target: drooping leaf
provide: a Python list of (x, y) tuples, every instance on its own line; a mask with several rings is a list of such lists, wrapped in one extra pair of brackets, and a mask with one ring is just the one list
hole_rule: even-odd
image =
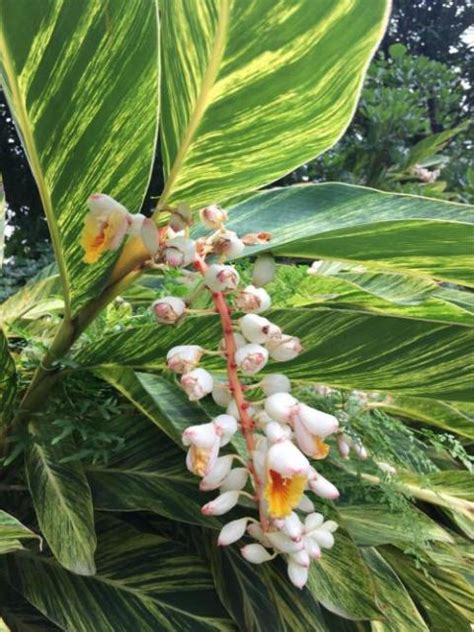
[[(72, 301), (73, 309), (94, 295), (113, 256), (106, 257), (100, 265), (88, 266), (83, 263), (79, 237), (89, 195), (97, 191), (105, 192), (118, 199), (132, 211), (139, 208), (146, 190), (153, 160), (157, 122), (158, 82), (157, 10), (154, 1), (131, 0), (125, 3), (79, 2), (68, 0), (48, 0), (33, 4), (27, 0), (12, 3), (2, 0), (0, 7), (2, 18), (0, 37), (1, 67), (3, 86), (37, 184), (48, 223), (62, 284), (66, 310)], [(138, 117), (130, 116), (130, 112), (140, 112)]]
[(17, 549), (23, 548), (21, 541), (23, 539), (37, 538), (41, 542), (41, 538), (26, 527), (18, 520), (15, 517), (0, 509), (0, 554), (8, 553)]
[(428, 632), (429, 629), (421, 616), (409, 594), (396, 574), (374, 548), (365, 548), (361, 551), (364, 559), (373, 575), (376, 593), (384, 619), (380, 621), (371, 621), (371, 632), (405, 632), (409, 630), (413, 632)]
[(384, 0), (375, 0), (368, 6), (361, 0), (349, 0), (343, 4), (322, 0), (317, 3), (307, 0), (290, 5), (284, 0), (254, 0), (244, 3), (233, 0), (206, 0), (197, 4), (181, 0), (170, 0), (162, 4), (164, 77), (162, 96), (163, 155), (167, 180), (163, 197), (172, 201), (186, 201), (197, 208), (211, 202), (216, 202), (269, 183), (332, 146), (342, 134), (351, 119), (368, 62), (384, 31), (389, 3)]
[(368, 568), (358, 549), (346, 531), (340, 527), (335, 535), (335, 543), (333, 548), (329, 550), (323, 550), (321, 559), (311, 565), (308, 587), (314, 597), (326, 608), (332, 612), (346, 618), (354, 620), (373, 619), (380, 619), (382, 615), (376, 603), (374, 583)]
[(94, 554), (96, 542), (91, 491), (81, 464), (77, 461), (60, 462), (64, 458), (70, 456), (75, 450), (73, 439), (69, 436), (53, 446), (50, 434), (44, 422), (29, 425), (34, 439), (27, 449), (25, 461), (28, 484), (41, 531), (56, 558), (65, 568), (82, 575), (92, 575), (95, 571)]
[(6, 423), (8, 423), (14, 401), (17, 388), (17, 375), (15, 363), (10, 353), (8, 346), (8, 342), (1, 328), (0, 330), (0, 428)]
[(186, 630), (200, 632), (215, 630), (223, 631), (236, 630), (218, 600), (209, 571), (198, 556), (190, 554), (182, 545), (155, 535), (141, 533), (115, 520), (100, 521), (99, 545), (97, 552), (97, 574), (93, 577), (82, 577), (66, 570), (50, 558), (25, 553), (6, 556), (4, 566), (7, 579), (12, 586), (16, 590), (36, 608), (64, 630), (79, 632), (90, 632), (91, 628), (105, 632), (116, 632), (120, 630), (138, 630), (145, 632)]
[(383, 557), (390, 565), (403, 582), (416, 601), (421, 604), (429, 619), (429, 629), (435, 632), (444, 632), (448, 629), (454, 629), (464, 632), (469, 632), (471, 628), (470, 623), (473, 619), (474, 590), (459, 574), (443, 569), (438, 566), (427, 566), (424, 570), (428, 572), (427, 576), (422, 569), (417, 568), (414, 561), (389, 547), (383, 547), (380, 551)]
[[(18, 632), (58, 632), (60, 629), (56, 625), (46, 618), (7, 584), (0, 580), (0, 593), (2, 596), (2, 601), (0, 604), (0, 614), (13, 631)], [(8, 628), (2, 629), (0, 623), (0, 631), (5, 632)]]
[[(469, 365), (473, 331), (466, 327), (376, 315), (350, 310), (336, 310), (327, 308), (271, 310), (265, 315), (287, 333), (300, 336), (305, 351), (296, 359), (287, 363), (267, 363), (266, 372), (283, 371), (293, 378), (347, 388), (383, 391), (421, 397), (454, 401), (470, 401), (472, 397), (472, 383)], [(177, 328), (151, 325), (104, 336), (101, 341), (80, 351), (75, 358), (79, 365), (89, 367), (114, 364), (143, 369), (163, 370), (167, 351), (174, 345), (194, 343), (212, 349), (221, 336), (218, 317), (205, 316), (197, 319), (190, 318)], [(207, 360), (208, 367), (224, 372), (225, 366), (221, 359)]]
[[(359, 186), (329, 183), (296, 186), (262, 192), (230, 209), (228, 228), (240, 234), (263, 231), (272, 233), (272, 240), (264, 245), (248, 247), (245, 254), (269, 251), (284, 256), (342, 261), (359, 262), (372, 269), (410, 272), (467, 285), (474, 285), (472, 245), (473, 233), (473, 207), (433, 199), (382, 192)], [(196, 235), (203, 231), (197, 230)]]

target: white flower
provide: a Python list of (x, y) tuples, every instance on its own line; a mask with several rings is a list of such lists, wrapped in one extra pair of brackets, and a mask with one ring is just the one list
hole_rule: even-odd
[(228, 491), (221, 494), (215, 499), (205, 505), (201, 508), (201, 512), (205, 515), (222, 515), (226, 513), (232, 509), (238, 502), (239, 495), (239, 491)]
[(290, 440), (282, 440), (271, 445), (267, 452), (266, 465), (266, 479), (264, 496), (268, 506), (268, 512), (271, 517), (282, 518), (288, 516), (299, 503), (304, 492), (310, 470), (310, 464), (306, 458)]
[(266, 343), (272, 340), (279, 339), (282, 337), (281, 330), (278, 326), (272, 323), (267, 319), (256, 314), (247, 314), (239, 320), (240, 329), (245, 338), (251, 342), (259, 344)]
[(204, 275), (204, 280), (207, 287), (214, 292), (218, 292), (231, 291), (235, 290), (239, 283), (239, 276), (235, 268), (229, 265), (216, 264), (212, 264), (207, 270)]
[(244, 558), (249, 562), (255, 564), (260, 564), (267, 561), (273, 559), (274, 555), (270, 554), (262, 545), (258, 544), (250, 544), (245, 546), (241, 549), (241, 553)]
[(273, 338), (268, 341), (267, 346), (271, 358), (276, 361), (282, 362), (291, 360), (297, 357), (303, 350), (300, 339), (294, 336), (287, 335), (283, 335), (279, 338)]
[(181, 379), (181, 384), (186, 393), (191, 401), (195, 401), (204, 397), (212, 391), (213, 385), (213, 378), (207, 371), (201, 368), (196, 368), (191, 371), (183, 375)]
[(183, 230), (192, 223), (192, 211), (190, 207), (187, 203), (181, 203), (172, 211), (169, 222), (169, 226), (173, 231), (178, 232)]
[(271, 304), (271, 298), (264, 288), (256, 288), (253, 284), (243, 289), (237, 296), (235, 300), (235, 307), (240, 310), (246, 313), (259, 313), (269, 308)]
[(293, 409), (298, 405), (298, 400), (288, 393), (286, 392), (279, 392), (273, 394), (266, 398), (264, 406), (265, 406), (265, 410), (270, 417), (281, 423), (289, 423)]
[(283, 426), (279, 423), (275, 421), (269, 421), (265, 427), (265, 433), (271, 445), (272, 444), (286, 440), (291, 439), (291, 429), (287, 426)]
[(202, 223), (208, 228), (213, 229), (217, 229), (221, 227), (228, 219), (227, 212), (223, 209), (216, 205), (212, 205), (200, 210), (200, 215)]
[(202, 479), (199, 486), (201, 491), (210, 491), (218, 488), (230, 472), (234, 458), (234, 455), (225, 455), (225, 456), (217, 458), (212, 468)]
[(314, 493), (322, 498), (334, 500), (338, 498), (340, 494), (337, 488), (333, 484), (320, 474), (318, 473), (312, 468), (312, 471), (309, 478), (309, 487)]
[(276, 268), (276, 263), (272, 256), (268, 254), (258, 256), (254, 265), (253, 273), (252, 277), (254, 285), (258, 287), (264, 286), (272, 280), (274, 276)]
[(98, 218), (103, 219), (113, 213), (119, 212), (123, 217), (128, 216), (129, 212), (124, 206), (108, 195), (100, 193), (94, 193), (88, 199), (88, 206), (91, 214)]
[(167, 264), (172, 267), (184, 267), (190, 264), (194, 261), (196, 252), (195, 249), (195, 242), (182, 236), (178, 236), (167, 241), (164, 250), (164, 259)]
[(248, 478), (249, 474), (248, 469), (243, 467), (232, 469), (223, 481), (219, 487), (220, 487), (221, 492), (232, 491), (239, 491), (243, 489), (247, 483)]
[[(242, 346), (247, 344), (247, 340), (239, 333), (238, 332), (234, 332), (233, 336), (234, 340), (234, 344), (236, 349), (240, 348)], [(226, 341), (223, 337), (219, 343), (218, 348), (219, 352), (223, 355), (225, 355), (226, 351)]]
[(236, 417), (229, 414), (221, 414), (214, 418), (213, 421), (217, 433), (221, 440), (221, 446), (227, 445), (233, 436), (236, 432), (238, 427)]
[(336, 442), (337, 440), (337, 445), (338, 451), (340, 455), (343, 459), (347, 459), (349, 457), (351, 445), (350, 438), (346, 435), (344, 433), (340, 433), (337, 437)]
[(316, 459), (321, 459), (326, 457), (329, 451), (329, 447), (323, 440), (338, 429), (338, 420), (333, 416), (300, 403), (293, 408), (290, 418), (290, 422), (294, 430), (297, 443), (300, 449), (307, 455)]
[(291, 382), (285, 375), (281, 374), (267, 374), (261, 381), (260, 386), (267, 397), (276, 393), (289, 393), (291, 390)]
[(214, 381), (214, 384), (212, 392), (212, 397), (215, 403), (219, 406), (225, 408), (229, 405), (232, 400), (232, 396), (227, 383), (218, 382)]
[(218, 546), (226, 546), (231, 544), (235, 542), (241, 538), (245, 533), (247, 525), (250, 519), (246, 517), (240, 519), (234, 520), (226, 524), (221, 530), (218, 537)]
[(255, 374), (263, 368), (267, 362), (268, 358), (268, 353), (266, 349), (260, 345), (256, 344), (246, 344), (238, 349), (235, 355), (235, 360), (238, 367), (243, 373), (248, 375)]
[(168, 368), (176, 373), (186, 373), (192, 370), (198, 365), (203, 353), (203, 349), (197, 345), (183, 345), (174, 347), (167, 352), (167, 362)]
[(169, 296), (156, 300), (152, 305), (152, 309), (158, 322), (164, 324), (174, 324), (184, 314), (186, 307), (185, 303), (180, 298)]
[(189, 471), (198, 476), (204, 477), (210, 473), (217, 462), (220, 445), (220, 439), (218, 435), (214, 424), (211, 422), (206, 424), (191, 426), (184, 431), (182, 437), (183, 445), (190, 446), (186, 458), (186, 464)]
[(288, 576), (291, 582), (298, 588), (302, 589), (306, 583), (308, 578), (308, 566), (301, 566), (300, 564), (296, 563), (290, 559), (287, 568), (288, 572)]
[(234, 232), (225, 230), (225, 231), (218, 233), (212, 240), (212, 246), (214, 254), (223, 255), (229, 258), (237, 257), (243, 252), (245, 245)]

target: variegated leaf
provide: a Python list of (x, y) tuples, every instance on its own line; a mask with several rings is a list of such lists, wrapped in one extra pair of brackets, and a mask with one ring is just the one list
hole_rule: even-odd
[(18, 520), (15, 517), (0, 509), (0, 554), (4, 554), (24, 547), (21, 542), (22, 539), (27, 539), (36, 538), (41, 542), (41, 538), (26, 527)]
[(41, 612), (62, 629), (78, 632), (91, 632), (91, 628), (101, 632), (113, 632), (135, 630), (145, 632), (185, 630), (191, 632), (229, 632), (236, 629), (218, 600), (209, 571), (200, 558), (189, 553), (186, 547), (165, 538), (140, 532), (117, 521), (101, 519), (99, 523), (100, 535), (97, 556), (97, 573), (94, 577), (86, 578), (67, 571), (52, 559), (27, 553), (5, 556), (3, 567), (10, 585)]
[(27, 448), (25, 461), (28, 484), (41, 531), (56, 558), (65, 568), (82, 575), (91, 575), (95, 573), (94, 553), (96, 546), (96, 541), (91, 491), (81, 464), (77, 461), (60, 462), (65, 458), (70, 456), (76, 448), (71, 437), (67, 438), (54, 445), (50, 442), (52, 438), (44, 422), (29, 424), (33, 442)]
[(345, 0), (335, 3), (330, 0), (301, 0), (290, 4), (285, 0), (206, 0), (196, 3), (183, 0), (168, 0), (162, 4), (163, 46), (162, 135), (166, 181), (163, 198), (172, 202), (186, 201), (196, 208), (211, 202), (218, 202), (271, 182), (332, 146), (344, 132), (352, 117), (367, 65), (384, 31), (388, 15), (389, 1), (374, 0), (368, 5), (361, 0)]
[[(303, 258), (358, 262), (370, 269), (408, 272), (467, 285), (474, 285), (474, 261), (472, 249), (474, 213), (470, 206), (415, 196), (387, 193), (352, 185), (328, 183), (290, 187), (263, 192), (231, 208), (228, 227), (240, 234), (263, 231), (272, 233), (272, 240), (264, 245), (247, 247), (246, 254), (267, 251), (282, 255)], [(196, 235), (203, 231), (196, 229)]]
[(9, 421), (17, 389), (17, 375), (15, 362), (9, 350), (8, 341), (2, 329), (0, 329), (0, 428)]
[(36, 181), (48, 222), (61, 279), (66, 310), (75, 309), (95, 294), (114, 255), (106, 256), (101, 264), (89, 267), (83, 263), (79, 237), (89, 195), (99, 190), (115, 197), (133, 211), (139, 209), (147, 187), (153, 160), (157, 125), (158, 79), (157, 10), (154, 0), (130, 0), (125, 3), (79, 2), (72, 0), (46, 0), (32, 4), (29, 0), (1, 0), (0, 7), (2, 18), (0, 37), (1, 70), (4, 89)]

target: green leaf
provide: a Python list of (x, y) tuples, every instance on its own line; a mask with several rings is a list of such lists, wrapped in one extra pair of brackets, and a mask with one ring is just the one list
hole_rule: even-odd
[(11, 414), (17, 389), (17, 374), (14, 360), (9, 351), (7, 338), (5, 336), (2, 329), (0, 329), (0, 428), (8, 422)]
[(388, 16), (389, 3), (384, 0), (375, 0), (368, 5), (361, 0), (349, 0), (342, 4), (326, 0), (302, 0), (290, 6), (285, 0), (251, 0), (245, 3), (229, 0), (206, 0), (197, 4), (182, 0), (169, 0), (162, 5), (164, 75), (162, 97), (163, 156), (167, 180), (162, 198), (174, 202), (185, 201), (198, 208), (259, 187), (276, 179), (331, 147), (341, 136), (352, 118), (367, 65), (383, 34)]
[(329, 550), (324, 550), (320, 560), (316, 563), (312, 564), (307, 585), (312, 594), (325, 608), (338, 615), (352, 620), (379, 619), (383, 616), (376, 603), (374, 584), (370, 573), (357, 547), (344, 529), (340, 527), (335, 535), (335, 543), (333, 548)]
[[(470, 206), (426, 198), (382, 192), (359, 186), (329, 183), (296, 186), (262, 192), (231, 208), (228, 228), (240, 234), (263, 231), (272, 233), (272, 240), (264, 245), (248, 247), (245, 254), (269, 251), (279, 255), (303, 258), (359, 262), (372, 269), (415, 273), (422, 276), (451, 281), (467, 285), (474, 285), (474, 264), (472, 252), (473, 230), (472, 226), (474, 214)], [(196, 235), (203, 233), (198, 229)]]
[(198, 551), (209, 563), (219, 598), (241, 629), (253, 632), (279, 631), (305, 629), (325, 632), (326, 628), (318, 604), (307, 589), (301, 591), (294, 588), (289, 581), (284, 569), (284, 564), (275, 562), (259, 566), (253, 565), (244, 560), (237, 546), (218, 547), (215, 534), (208, 531), (195, 529), (192, 535)]
[(165, 538), (139, 532), (114, 520), (100, 521), (98, 525), (100, 529), (99, 546), (97, 552), (97, 575), (87, 578), (68, 572), (53, 560), (29, 554), (7, 555), (5, 564), (6, 576), (9, 583), (35, 607), (63, 629), (78, 632), (90, 632), (92, 628), (101, 632), (117, 632), (121, 630), (139, 630), (145, 632), (187, 630), (195, 632), (235, 630), (218, 600), (209, 571), (198, 556), (190, 554), (184, 546)]
[(417, 143), (410, 149), (407, 161), (404, 166), (406, 168), (429, 159), (441, 151), (449, 143), (452, 138), (469, 127), (470, 122), (468, 121), (452, 129), (445, 130), (436, 134), (432, 134)]
[[(299, 380), (322, 383), (338, 387), (401, 393), (406, 395), (455, 401), (470, 401), (472, 397), (472, 382), (470, 368), (470, 350), (474, 331), (466, 327), (391, 317), (346, 310), (296, 308), (270, 311), (266, 316), (289, 334), (298, 335), (302, 340), (304, 351), (298, 358), (288, 363), (268, 363), (265, 372), (284, 371), (289, 377)], [(222, 336), (219, 321), (215, 315), (188, 319), (177, 328), (149, 325), (107, 335), (93, 345), (82, 349), (75, 358), (79, 365), (90, 368), (113, 364), (143, 369), (163, 370), (167, 351), (174, 345), (194, 343), (212, 349)], [(223, 372), (225, 368), (222, 360), (213, 358), (204, 363), (210, 368)]]
[(0, 173), (0, 272), (3, 266), (4, 254), (5, 230), (5, 216), (6, 210), (5, 197), (2, 177)]
[(377, 404), (381, 408), (389, 412), (414, 420), (421, 421), (456, 434), (463, 436), (470, 439), (474, 439), (474, 422), (468, 414), (454, 405), (439, 401), (424, 399), (420, 397), (398, 396), (389, 396), (389, 397)]
[(41, 531), (56, 558), (65, 568), (82, 575), (92, 575), (95, 571), (94, 554), (96, 542), (91, 491), (81, 464), (77, 461), (60, 462), (76, 450), (71, 436), (54, 445), (51, 442), (51, 435), (45, 427), (46, 421), (34, 425), (30, 423), (30, 430), (33, 435), (33, 441), (27, 448), (25, 461), (28, 484)]
[(19, 521), (15, 517), (0, 509), (0, 554), (4, 554), (22, 548), (21, 539), (27, 539), (36, 538), (41, 542), (41, 538), (26, 527)]
[[(134, 211), (139, 208), (147, 188), (154, 152), (157, 123), (158, 79), (157, 9), (153, 1), (130, 0), (125, 3), (79, 2), (47, 0), (32, 5), (28, 0), (19, 0), (13, 4), (7, 0), (1, 0), (2, 24), (0, 34), (1, 72), (6, 96), (21, 137), (43, 204), (59, 269), (67, 312), (94, 296), (114, 255), (106, 256), (100, 265), (87, 266), (83, 263), (79, 237), (89, 195), (97, 191), (107, 192)], [(130, 112), (140, 112), (139, 117), (131, 116)]]
[(97, 509), (109, 511), (130, 511), (147, 510), (178, 521), (219, 528), (219, 522), (202, 515), (200, 508), (211, 497), (199, 491), (197, 478), (192, 476), (185, 468), (185, 453), (152, 424), (138, 415), (126, 420), (117, 420), (115, 430), (119, 436), (123, 437), (123, 448), (114, 454), (107, 465), (96, 465), (87, 467), (87, 475), (94, 495), (94, 505)]
[[(421, 604), (429, 619), (430, 623), (429, 629), (435, 632), (442, 632), (453, 629), (462, 632), (469, 632), (471, 628), (470, 623), (473, 619), (474, 590), (459, 574), (431, 565), (424, 569), (418, 569), (412, 560), (388, 547), (383, 547), (380, 551), (382, 555), (394, 570), (406, 586), (416, 602)], [(422, 571), (428, 571), (428, 576)]]
[[(0, 614), (13, 631), (18, 632), (57, 632), (61, 629), (40, 614), (41, 613), (19, 595), (4, 582), (0, 580), (0, 589), (2, 596), (2, 603), (0, 603)], [(0, 620), (0, 631), (8, 630), (8, 628), (2, 629)]]
[(416, 632), (429, 632), (429, 629), (423, 620), (413, 601), (393, 569), (389, 566), (375, 549), (366, 548), (361, 551), (362, 555), (370, 570), (374, 579), (376, 593), (381, 609), (385, 616), (384, 621), (371, 621), (371, 632)]

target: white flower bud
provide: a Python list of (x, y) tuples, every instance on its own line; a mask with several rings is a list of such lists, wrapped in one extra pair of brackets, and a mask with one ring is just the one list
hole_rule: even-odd
[(143, 214), (139, 213), (134, 214), (130, 214), (128, 219), (129, 225), (128, 233), (133, 236), (140, 235), (144, 222), (146, 218)]
[(226, 383), (218, 382), (214, 382), (212, 393), (213, 401), (219, 406), (226, 408), (232, 400), (232, 396), (229, 389), (228, 385)]
[(306, 551), (311, 559), (316, 560), (320, 559), (321, 555), (321, 550), (319, 546), (315, 540), (310, 537), (304, 537), (304, 546)]
[(207, 269), (204, 275), (204, 280), (206, 285), (211, 291), (216, 292), (232, 291), (235, 290), (239, 283), (239, 276), (235, 268), (229, 265), (213, 264)]
[(285, 392), (283, 393), (276, 393), (269, 396), (265, 401), (265, 410), (271, 418), (282, 423), (289, 423), (293, 408), (299, 403), (293, 396)]
[(309, 432), (322, 438), (324, 438), (337, 431), (339, 425), (337, 418), (332, 415), (323, 412), (308, 406), (304, 404), (300, 403), (298, 407), (298, 416), (301, 421)]
[(225, 456), (217, 458), (213, 467), (205, 477), (200, 481), (200, 491), (210, 491), (218, 488), (222, 482), (227, 476), (231, 469), (234, 458), (234, 455), (225, 455)]
[(220, 495), (215, 499), (205, 505), (201, 508), (201, 512), (205, 515), (223, 515), (229, 511), (238, 503), (239, 495), (239, 491), (227, 491)]
[(273, 360), (280, 362), (292, 360), (298, 356), (303, 350), (300, 339), (294, 336), (286, 335), (282, 335), (279, 340), (278, 338), (270, 339), (267, 344), (270, 356)]
[(185, 446), (190, 446), (186, 459), (186, 465), (189, 471), (196, 475), (204, 477), (213, 469), (218, 459), (218, 455), (220, 442), (213, 424), (208, 423), (189, 427), (183, 432), (182, 441)]
[(259, 428), (264, 429), (268, 423), (275, 421), (263, 410), (259, 410), (253, 417), (255, 422), (258, 426)]
[(203, 349), (197, 345), (185, 345), (174, 347), (167, 352), (167, 362), (168, 368), (176, 373), (187, 373), (197, 366), (203, 354)]
[(362, 460), (366, 460), (368, 457), (368, 453), (364, 445), (359, 441), (353, 441), (353, 447), (354, 451), (358, 457)]
[(282, 338), (281, 330), (278, 326), (272, 323), (267, 319), (256, 314), (247, 314), (239, 320), (239, 325), (242, 332), (246, 339), (254, 343), (260, 344)]
[(252, 277), (254, 285), (258, 287), (264, 286), (272, 280), (274, 276), (276, 268), (276, 264), (274, 259), (270, 254), (265, 254), (258, 257), (255, 262)]
[(294, 476), (307, 476), (310, 469), (309, 461), (290, 440), (275, 443), (269, 449), (267, 455), (267, 466), (269, 470), (273, 470), (285, 478), (290, 478)]
[(376, 462), (376, 464), (381, 471), (389, 475), (389, 476), (394, 475), (397, 473), (397, 469), (390, 464), (385, 462)]
[(265, 433), (271, 445), (272, 444), (286, 440), (290, 439), (291, 435), (291, 430), (287, 425), (286, 427), (275, 421), (271, 421), (265, 425)]
[(255, 522), (251, 522), (247, 528), (247, 533), (261, 544), (269, 548), (271, 545), (266, 536), (260, 524)]
[(181, 379), (181, 384), (186, 393), (191, 401), (195, 401), (204, 397), (212, 391), (213, 385), (213, 378), (207, 371), (201, 368), (196, 368), (191, 371), (183, 375)]
[(252, 285), (245, 287), (236, 297), (235, 302), (235, 308), (246, 313), (259, 313), (269, 308), (271, 304), (271, 299), (265, 289), (256, 287)]
[(235, 468), (231, 470), (220, 486), (221, 492), (236, 490), (238, 491), (242, 490), (245, 486), (247, 482), (249, 474), (248, 470), (244, 466), (239, 468)]
[(108, 216), (112, 213), (119, 213), (125, 216), (129, 214), (125, 207), (110, 196), (100, 193), (95, 193), (90, 196), (88, 200), (89, 211), (97, 218), (104, 218)]
[(184, 313), (186, 308), (185, 303), (180, 298), (169, 296), (156, 300), (152, 305), (152, 309), (157, 321), (162, 324), (175, 324)]
[(262, 545), (258, 544), (249, 544), (242, 548), (241, 551), (242, 556), (249, 562), (255, 564), (260, 564), (268, 561), (273, 559), (274, 555), (271, 555)]
[(348, 437), (343, 433), (342, 433), (337, 436), (337, 445), (338, 451), (340, 455), (343, 459), (348, 459), (350, 452), (351, 443)]
[(265, 375), (260, 384), (261, 387), (266, 396), (269, 396), (276, 393), (289, 393), (291, 390), (291, 382), (285, 375), (281, 374), (269, 374)]
[(214, 418), (213, 423), (216, 429), (217, 434), (220, 438), (220, 445), (225, 447), (237, 430), (237, 419), (233, 416), (229, 414), (221, 414)]
[(304, 513), (310, 514), (308, 513), (314, 512), (315, 508), (313, 503), (307, 496), (303, 495), (299, 503), (296, 508)]
[[(235, 348), (238, 349), (243, 346), (247, 344), (248, 344), (246, 339), (239, 333), (238, 332), (234, 332), (233, 337), (234, 335), (234, 340)], [(226, 342), (225, 338), (222, 338), (220, 342), (219, 341), (218, 351), (223, 355), (225, 355), (226, 351)]]
[(331, 532), (321, 528), (316, 530), (311, 533), (311, 538), (316, 541), (320, 548), (329, 549), (333, 547), (334, 543), (334, 537)]
[(308, 569), (310, 565), (310, 557), (305, 548), (295, 553), (290, 554), (291, 562), (292, 562)]
[(247, 344), (238, 349), (235, 355), (235, 360), (238, 367), (244, 374), (249, 375), (255, 374), (259, 371), (266, 365), (268, 358), (268, 353), (266, 349), (260, 345), (256, 344)]
[(192, 211), (190, 207), (187, 203), (181, 203), (172, 211), (169, 222), (169, 226), (173, 231), (178, 232), (182, 231), (188, 226), (192, 224)]
[(194, 261), (196, 252), (195, 249), (195, 242), (182, 236), (178, 236), (167, 241), (164, 250), (164, 260), (170, 267), (184, 267), (190, 264)]
[(213, 229), (217, 229), (221, 227), (228, 219), (227, 212), (223, 209), (216, 205), (212, 205), (200, 210), (200, 215), (202, 223), (208, 228)]
[(285, 534), (279, 531), (272, 532), (266, 532), (266, 536), (267, 538), (275, 549), (282, 553), (294, 553), (301, 550), (304, 546), (302, 540), (296, 542), (289, 537)]
[(240, 519), (234, 520), (226, 524), (221, 530), (219, 534), (218, 541), (218, 546), (226, 546), (231, 544), (235, 542), (241, 538), (245, 533), (247, 525), (249, 518), (244, 517)]
[(309, 479), (309, 485), (312, 491), (316, 494), (322, 498), (331, 499), (335, 500), (340, 496), (339, 492), (337, 488), (329, 481), (320, 474), (315, 472), (314, 471), (315, 476)]
[(288, 576), (293, 585), (294, 585), (298, 588), (302, 589), (305, 585), (308, 579), (308, 566), (302, 566), (290, 560), (288, 564)]
[(243, 252), (245, 245), (234, 232), (226, 230), (217, 234), (212, 240), (212, 244), (213, 252), (218, 255), (223, 255), (228, 258), (238, 257)]
[(303, 533), (303, 525), (298, 515), (294, 512), (293, 512), (284, 519), (284, 523), (283, 530), (292, 540), (300, 540)]
[(307, 515), (305, 519), (304, 526), (305, 533), (308, 534), (312, 531), (318, 528), (323, 524), (324, 520), (324, 516), (319, 513), (312, 513)]

